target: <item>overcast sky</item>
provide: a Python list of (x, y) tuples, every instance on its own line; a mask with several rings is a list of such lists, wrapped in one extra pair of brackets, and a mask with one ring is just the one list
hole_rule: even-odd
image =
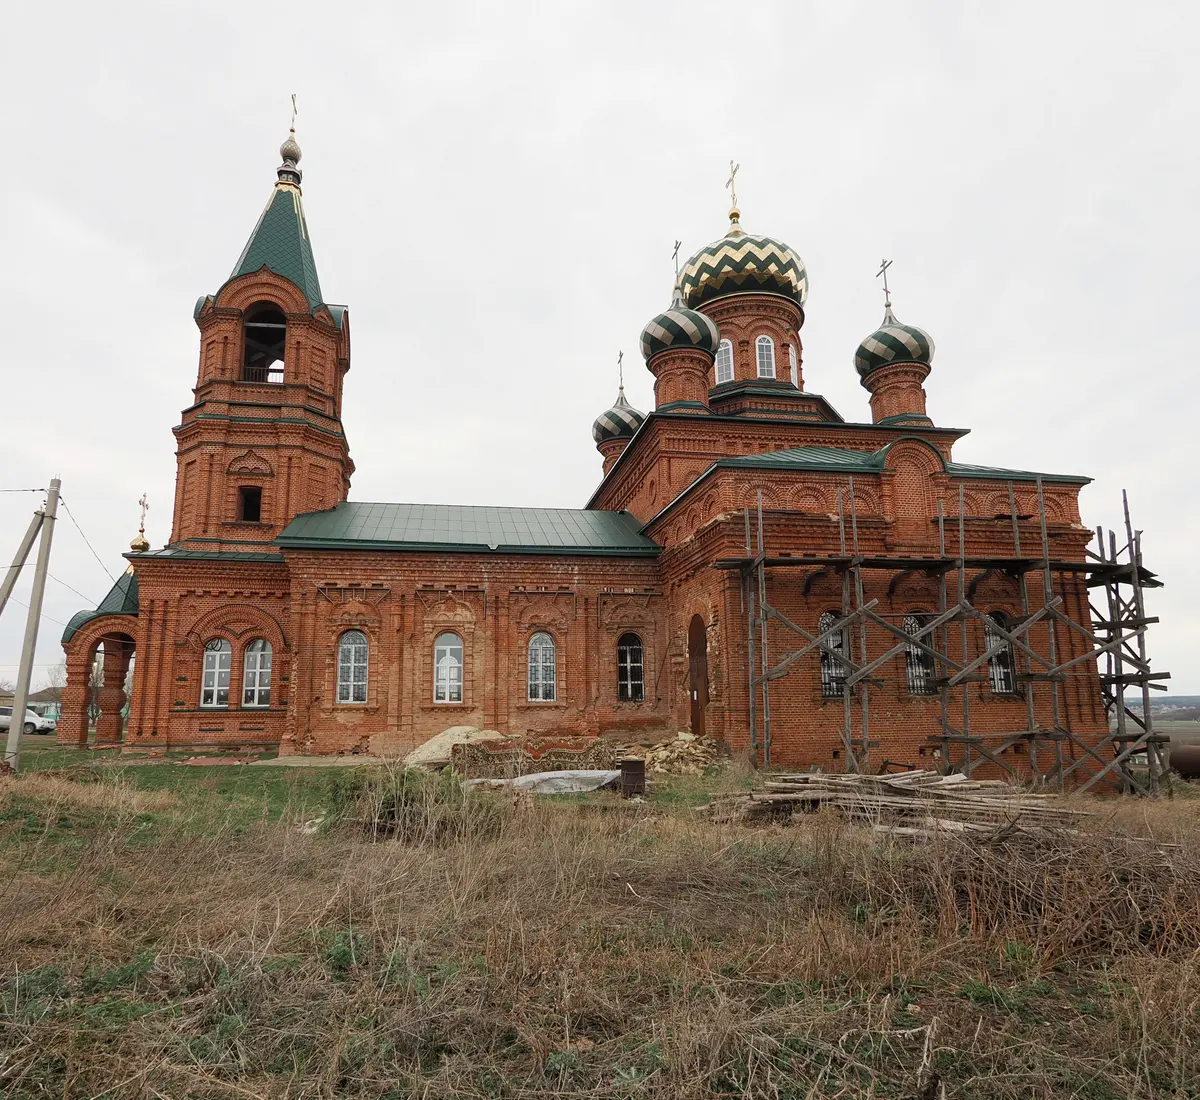
[[(625, 350), (627, 394), (643, 411), (652, 405), (652, 381), (637, 352), (641, 326), (669, 302), (674, 239), (689, 253), (725, 232), (727, 161), (736, 158), (743, 227), (788, 241), (807, 262), (811, 288), (803, 337), (806, 389), (826, 396), (848, 421), (871, 418), (851, 363), (855, 348), (883, 314), (876, 268), (888, 256), (896, 315), (929, 331), (938, 347), (926, 389), (936, 423), (973, 429), (954, 452), (960, 461), (1091, 475), (1082, 499), (1085, 523), (1114, 525), (1127, 487), (1149, 564), (1168, 584), (1152, 601), (1154, 667), (1173, 671), (1172, 692), (1200, 692), (1197, 343), (1200, 11), (1186, 3), (741, 3), (451, 4), (79, 3), (12, 8), (0, 46), (5, 129), (0, 232), (5, 430), (0, 490), (43, 486), (57, 472), (73, 514), (113, 575), (137, 527), (139, 495), (149, 493), (148, 537), (156, 547), (168, 539), (175, 467), (172, 427), (191, 398), (199, 351), (192, 304), (226, 280), (268, 196), (296, 92), (306, 211), (325, 298), (350, 306), (354, 355), (343, 398), (357, 500), (583, 506), (601, 473), (589, 426), (616, 396), (616, 352)], [(61, 581), (98, 602), (112, 583), (65, 515), (56, 535), (33, 687), (60, 658), (61, 624), (86, 603)], [(0, 554), (7, 562), (38, 496), (0, 494)], [(15, 675), (25, 610), (11, 603), (0, 623), (0, 677)]]

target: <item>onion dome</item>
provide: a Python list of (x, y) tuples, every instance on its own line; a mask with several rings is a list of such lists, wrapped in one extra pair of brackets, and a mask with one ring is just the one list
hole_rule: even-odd
[(798, 254), (787, 245), (768, 237), (747, 234), (740, 226), (740, 213), (736, 206), (730, 212), (730, 226), (725, 236), (700, 250), (687, 261), (681, 272), (681, 287), (687, 307), (694, 309), (714, 299), (737, 293), (770, 293), (785, 296), (803, 308), (807, 300), (808, 284), (806, 268)]
[(916, 363), (930, 366), (934, 351), (934, 342), (926, 332), (916, 327), (902, 324), (896, 319), (889, 302), (886, 306), (883, 325), (860, 343), (855, 356), (855, 367), (860, 376), (865, 378), (870, 373), (882, 367), (895, 363)]
[(644, 359), (648, 362), (654, 355), (669, 348), (696, 348), (714, 357), (719, 344), (719, 334), (716, 324), (704, 314), (687, 308), (677, 282), (672, 304), (669, 309), (651, 319), (644, 328), (641, 335), (641, 346)]
[(645, 420), (645, 415), (632, 407), (626, 399), (622, 385), (619, 390), (618, 397), (613, 407), (601, 414), (594, 422), (592, 431), (593, 437), (597, 445), (616, 439), (628, 439), (632, 437)]

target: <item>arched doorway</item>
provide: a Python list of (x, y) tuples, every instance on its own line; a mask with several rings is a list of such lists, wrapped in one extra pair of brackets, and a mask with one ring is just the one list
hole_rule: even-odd
[(89, 727), (94, 726), (96, 746), (120, 744), (124, 738), (125, 709), (129, 698), (128, 683), (137, 643), (132, 635), (112, 628), (108, 623), (99, 622), (82, 630), (64, 645), (67, 651), (67, 683), (63, 691), (58, 730), (58, 743), (83, 746), (88, 742)]
[(692, 616), (688, 631), (689, 677), (690, 705), (690, 731), (697, 736), (705, 736), (705, 709), (709, 699), (709, 689), (707, 655), (707, 635), (706, 624), (699, 614)]

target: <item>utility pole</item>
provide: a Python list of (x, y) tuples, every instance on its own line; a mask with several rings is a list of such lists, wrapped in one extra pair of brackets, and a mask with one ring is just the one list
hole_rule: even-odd
[(22, 541), (3, 581), (0, 585), (0, 614), (2, 614), (10, 595), (23, 568), (33, 543), (41, 527), (44, 517), (44, 511), (36, 511), (33, 516), (28, 529)]
[(14, 771), (18, 770), (22, 735), (47, 574), (54, 526), (59, 498), (60, 479), (52, 477), (41, 522), (41, 532), (18, 676), (15, 688), (5, 756), (5, 761)]

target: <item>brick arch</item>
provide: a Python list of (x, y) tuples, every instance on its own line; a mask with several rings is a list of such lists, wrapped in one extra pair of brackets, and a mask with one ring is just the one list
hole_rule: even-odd
[(743, 494), (743, 506), (753, 509), (757, 509), (757, 495), (761, 487), (763, 509), (776, 509), (780, 508), (778, 492), (774, 489), (766, 486), (753, 486), (747, 488)]
[(138, 618), (132, 615), (109, 614), (93, 619), (81, 626), (63, 646), (68, 661), (82, 654), (84, 658), (90, 660), (91, 654), (106, 636), (120, 635), (136, 643)]
[(276, 618), (256, 605), (244, 603), (233, 603), (220, 606), (200, 616), (183, 634), (184, 641), (191, 648), (201, 651), (206, 642), (215, 637), (224, 637), (237, 649), (257, 637), (264, 637), (277, 651), (290, 650), (290, 643), (282, 626)]
[(60, 744), (86, 745), (88, 736), (88, 709), (92, 699), (90, 680), (91, 667), (98, 648), (105, 640), (119, 641), (120, 645), (105, 646), (103, 669), (103, 686), (97, 691), (100, 714), (96, 728), (97, 743), (117, 744), (122, 738), (121, 710), (126, 700), (124, 689), (125, 676), (136, 650), (138, 620), (134, 615), (102, 615), (82, 625), (63, 647), (66, 654), (67, 682), (63, 689), (57, 739)]
[(820, 488), (813, 486), (801, 486), (791, 493), (788, 502), (790, 508), (798, 511), (822, 513), (830, 511), (827, 496)]
[(257, 271), (229, 280), (217, 293), (214, 304), (217, 309), (235, 309), (241, 311), (260, 302), (270, 302), (276, 305), (286, 314), (311, 314), (311, 308), (302, 290), (287, 280), (264, 268)]

